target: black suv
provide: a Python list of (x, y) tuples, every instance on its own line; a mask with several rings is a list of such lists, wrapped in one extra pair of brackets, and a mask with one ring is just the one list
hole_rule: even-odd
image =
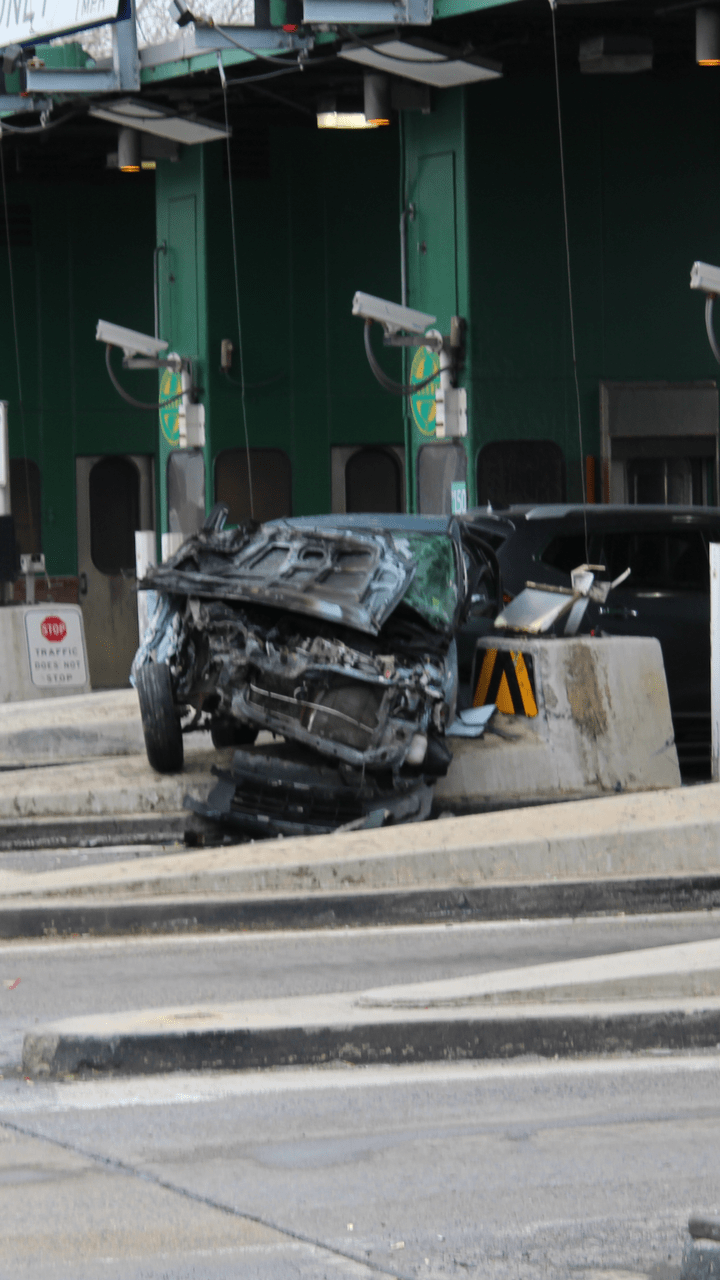
[(720, 507), (605, 505), (556, 505), (510, 508), (501, 512), (473, 511), (465, 517), (487, 532), (494, 527), (503, 540), (496, 546), (506, 598), (517, 594), (528, 581), (568, 586), (570, 570), (583, 562), (605, 566), (607, 578), (615, 579), (628, 567), (632, 570), (627, 580), (611, 593), (605, 606), (590, 602), (581, 630), (586, 632), (658, 637), (662, 647), (679, 759), (685, 776), (708, 776), (710, 767), (710, 646), (709, 543), (720, 541)]

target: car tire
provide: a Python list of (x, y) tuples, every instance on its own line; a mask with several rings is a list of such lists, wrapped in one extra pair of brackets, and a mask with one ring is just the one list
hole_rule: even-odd
[(236, 722), (216, 721), (211, 724), (211, 739), (215, 748), (219, 749), (252, 745), (256, 740), (258, 733), (258, 728)]
[(182, 771), (184, 758), (183, 737), (178, 713), (174, 700), (169, 666), (163, 663), (148, 663), (137, 670), (136, 685), (139, 699), (142, 724), (148, 760), (153, 769), (160, 773), (174, 773)]

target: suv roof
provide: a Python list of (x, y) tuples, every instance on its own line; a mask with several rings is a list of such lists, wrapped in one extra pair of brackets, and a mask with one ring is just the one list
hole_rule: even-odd
[(486, 508), (473, 508), (467, 514), (474, 519), (484, 517), (488, 519), (522, 517), (526, 520), (557, 520), (585, 514), (601, 519), (611, 520), (620, 516), (632, 516), (639, 519), (644, 517), (655, 518), (661, 515), (673, 519), (702, 518), (720, 519), (720, 507), (682, 505), (618, 504), (518, 504), (496, 511), (490, 511)]

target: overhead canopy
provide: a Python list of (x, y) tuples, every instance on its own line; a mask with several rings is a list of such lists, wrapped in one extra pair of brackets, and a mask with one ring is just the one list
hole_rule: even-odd
[(398, 75), (440, 88), (446, 88), (496, 78), (502, 74), (499, 64), (473, 57), (468, 58), (454, 57), (441, 47), (434, 47), (425, 41), (400, 39), (394, 36), (386, 36), (359, 44), (349, 44), (342, 47), (340, 57), (388, 74)]

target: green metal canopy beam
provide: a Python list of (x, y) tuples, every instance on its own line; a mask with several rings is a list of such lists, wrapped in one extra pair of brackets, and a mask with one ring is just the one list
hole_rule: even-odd
[(437, 19), (460, 16), (471, 12), (478, 11), (504, 4), (514, 3), (518, 0), (434, 0), (434, 17)]

